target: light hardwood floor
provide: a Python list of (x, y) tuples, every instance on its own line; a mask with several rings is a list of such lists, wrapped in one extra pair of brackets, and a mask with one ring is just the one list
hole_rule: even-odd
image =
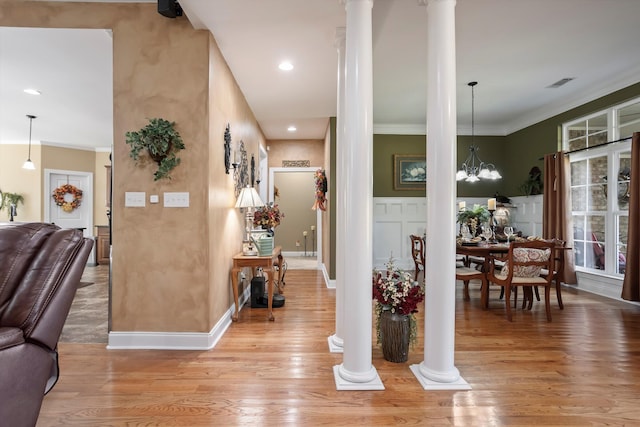
[(513, 323), (507, 322), (497, 289), (491, 292), (489, 310), (481, 310), (478, 286), (471, 284), (471, 301), (462, 301), (461, 283), (457, 288), (455, 364), (472, 391), (424, 391), (408, 367), (423, 360), (423, 340), (410, 354), (408, 363), (395, 364), (384, 360), (374, 337), (372, 362), (386, 387), (384, 391), (336, 391), (332, 367), (342, 362), (342, 355), (329, 353), (327, 339), (334, 331), (335, 291), (324, 288), (320, 271), (291, 270), (287, 273), (286, 306), (275, 310), (276, 322), (267, 322), (265, 309), (244, 308), (214, 349), (207, 351), (106, 350), (103, 344), (60, 343), (61, 379), (51, 393), (45, 396), (38, 426), (267, 426), (290, 425), (300, 426), (403, 425), (442, 426), (536, 426), (640, 425), (640, 307), (572, 290), (563, 292), (565, 309), (559, 310), (555, 301), (552, 305), (553, 323), (546, 323), (543, 303), (535, 303), (532, 311), (516, 310)]

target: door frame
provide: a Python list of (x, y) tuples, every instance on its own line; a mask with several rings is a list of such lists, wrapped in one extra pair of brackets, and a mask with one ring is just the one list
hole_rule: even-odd
[[(93, 184), (93, 174), (92, 172), (51, 169), (44, 169), (44, 190), (43, 195), (44, 217), (44, 222), (51, 222), (50, 197), (49, 190), (52, 174), (72, 175), (79, 176), (87, 179), (88, 185), (88, 190), (83, 190), (83, 204), (87, 209), (87, 217), (86, 228), (83, 232), (84, 237), (88, 237), (93, 238), (94, 222)], [(89, 260), (95, 259), (90, 256)], [(95, 247), (91, 250), (94, 251)]]
[[(310, 172), (314, 173), (318, 170), (323, 168), (319, 167), (269, 167), (269, 195), (268, 200), (274, 202), (274, 181), (275, 173), (291, 173)], [(322, 210), (316, 208), (316, 228), (317, 232), (316, 236), (317, 244), (316, 258), (318, 266), (321, 266), (323, 261), (322, 254), (323, 243), (322, 236)]]

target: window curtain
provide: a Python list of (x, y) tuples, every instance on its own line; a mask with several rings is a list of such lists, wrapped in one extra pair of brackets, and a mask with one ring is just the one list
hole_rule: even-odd
[[(561, 152), (545, 155), (544, 160), (544, 182), (543, 205), (543, 238), (548, 239), (556, 238), (566, 241), (566, 247), (573, 248), (572, 220), (569, 187), (570, 180), (569, 175), (570, 170), (568, 158)], [(570, 284), (577, 284), (573, 252), (569, 250), (564, 253), (564, 276), (562, 282)]]
[(622, 298), (630, 301), (640, 301), (640, 193), (640, 132), (635, 132), (632, 137), (631, 158), (631, 167), (629, 208), (626, 268), (623, 284), (622, 293)]

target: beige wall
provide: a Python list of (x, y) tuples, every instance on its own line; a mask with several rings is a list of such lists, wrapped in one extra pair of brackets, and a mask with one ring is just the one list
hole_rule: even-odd
[(269, 148), (268, 157), (268, 163), (269, 167), (283, 167), (282, 160), (310, 160), (310, 167), (321, 167), (324, 163), (324, 140), (268, 140), (267, 144)]
[[(256, 122), (233, 78), (208, 32), (193, 30), (186, 18), (167, 19), (157, 13), (155, 4), (118, 4), (3, 1), (0, 16), (0, 25), (9, 26), (84, 28), (109, 28), (113, 30), (114, 145), (113, 160), (114, 191), (113, 212), (113, 257), (112, 330), (120, 331), (208, 332), (226, 311), (232, 300), (228, 274), (232, 255), (240, 249), (242, 232), (241, 215), (234, 209), (233, 176), (224, 174), (222, 145), (224, 126), (230, 122), (234, 144), (242, 137), (250, 150), (257, 153), (257, 144), (264, 142)], [(124, 140), (125, 132), (142, 128), (150, 117), (162, 117), (175, 122), (187, 148), (179, 153), (183, 163), (172, 174), (173, 179), (153, 182), (153, 166), (135, 166)], [(145, 191), (147, 196), (170, 191), (190, 192), (190, 208), (163, 208), (161, 203), (139, 208), (124, 208), (125, 191)], [(95, 170), (101, 162), (94, 160)]]
[[(278, 188), (280, 196), (276, 201), (281, 211), (285, 216), (275, 231), (275, 244), (281, 246), (283, 251), (290, 252), (304, 251), (305, 247), (303, 232), (307, 231), (307, 254), (314, 252), (311, 225), (317, 228), (316, 211), (312, 209), (315, 199), (315, 171), (309, 171), (289, 172), (283, 171), (274, 174), (274, 186)], [(316, 233), (316, 245), (318, 237)], [(299, 242), (299, 247), (295, 245)]]
[[(97, 153), (93, 151), (74, 149), (43, 145), (32, 145), (31, 157), (37, 169), (33, 171), (22, 169), (22, 165), (26, 158), (28, 149), (26, 145), (4, 145), (0, 146), (0, 189), (7, 192), (23, 194), (25, 201), (24, 205), (19, 205), (17, 222), (44, 221), (44, 199), (50, 195), (45, 194), (44, 181), (44, 169), (51, 169), (88, 172), (94, 173), (94, 224), (106, 224), (106, 211), (104, 205), (106, 190), (106, 178), (103, 164), (108, 164), (108, 153)], [(6, 220), (6, 213), (1, 213), (0, 221)]]
[[(28, 154), (28, 145), (6, 145), (2, 144), (0, 147), (0, 189), (4, 192), (21, 194), (24, 198), (24, 204), (18, 205), (17, 209), (18, 215), (14, 220), (22, 222), (41, 221), (42, 191), (42, 176), (40, 166), (42, 163), (40, 145), (32, 145), (31, 154), (31, 159), (38, 169), (34, 170), (28, 170), (22, 169), (23, 163), (27, 160)], [(0, 214), (0, 222), (9, 220), (8, 211), (3, 210)]]
[(209, 35), (209, 79), (211, 83), (209, 89), (209, 118), (211, 125), (209, 131), (209, 184), (208, 219), (211, 226), (209, 230), (209, 263), (212, 274), (210, 280), (212, 289), (209, 302), (212, 309), (212, 322), (216, 322), (232, 302), (228, 273), (232, 265), (231, 257), (241, 250), (241, 243), (244, 230), (244, 216), (235, 207), (235, 190), (232, 169), (229, 174), (225, 174), (223, 140), (225, 129), (228, 123), (230, 129), (232, 150), (236, 149), (242, 140), (249, 160), (252, 153), (259, 159), (259, 145), (265, 145), (265, 140), (255, 118), (213, 38)]

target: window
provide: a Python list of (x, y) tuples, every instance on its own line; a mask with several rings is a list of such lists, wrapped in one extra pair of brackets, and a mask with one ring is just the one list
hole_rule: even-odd
[(575, 263), (578, 270), (597, 272), (613, 275), (623, 275), (626, 268), (626, 256), (630, 167), (630, 138), (610, 145), (605, 143), (631, 137), (632, 133), (640, 130), (640, 101), (639, 99), (563, 124), (563, 146), (565, 151), (584, 150), (570, 154), (571, 174), (571, 206), (573, 225)]

